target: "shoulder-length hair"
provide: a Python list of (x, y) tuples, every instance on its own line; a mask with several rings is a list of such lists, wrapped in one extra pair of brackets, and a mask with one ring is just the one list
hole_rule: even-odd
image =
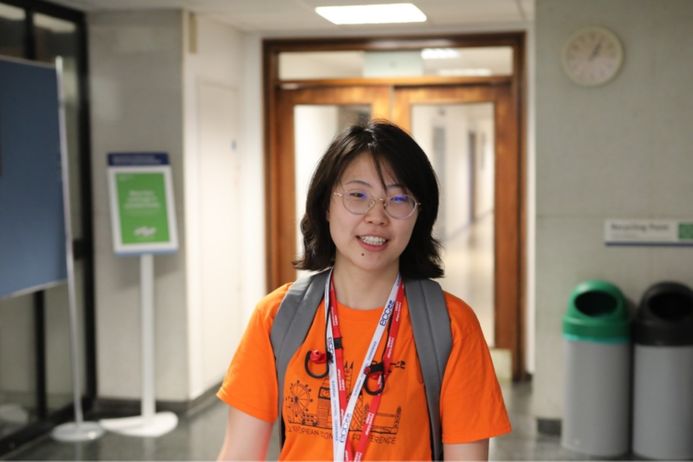
[(409, 134), (394, 124), (380, 119), (361, 125), (351, 126), (335, 138), (321, 159), (313, 174), (307, 196), (305, 214), (301, 221), (301, 229), (305, 251), (303, 257), (293, 262), (297, 269), (319, 271), (334, 265), (336, 249), (330, 234), (327, 213), (334, 187), (339, 182), (346, 167), (360, 154), (368, 152), (372, 157), (384, 186), (383, 168), (389, 169), (395, 177), (416, 199), (420, 204), (416, 221), (410, 240), (399, 260), (400, 274), (406, 278), (435, 278), (444, 275), (439, 252), (440, 244), (432, 235), (432, 229), (437, 216), (439, 204), (439, 190), (436, 175), (425, 153)]

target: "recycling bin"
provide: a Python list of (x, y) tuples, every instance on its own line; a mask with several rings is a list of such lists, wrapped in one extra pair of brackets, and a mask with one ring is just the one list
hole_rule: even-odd
[(608, 281), (598, 280), (588, 280), (578, 285), (571, 294), (563, 321), (564, 352), (565, 356), (564, 409), (561, 437), (562, 446), (573, 451), (597, 457), (618, 457), (630, 451), (630, 397), (631, 370), (630, 315), (627, 301), (618, 287)]
[(693, 459), (693, 291), (683, 284), (675, 282), (662, 282), (654, 285), (646, 291), (639, 305), (633, 327), (634, 353), (633, 406), (633, 453), (651, 459)]

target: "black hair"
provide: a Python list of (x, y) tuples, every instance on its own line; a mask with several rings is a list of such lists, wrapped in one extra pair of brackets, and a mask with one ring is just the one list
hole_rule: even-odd
[(441, 277), (443, 273), (441, 259), (439, 254), (440, 244), (432, 235), (432, 229), (437, 216), (439, 204), (439, 188), (435, 173), (426, 154), (411, 136), (398, 126), (383, 120), (374, 120), (362, 125), (354, 125), (337, 135), (319, 162), (313, 174), (307, 195), (305, 213), (301, 221), (301, 229), (305, 251), (303, 257), (293, 262), (297, 269), (320, 271), (334, 265), (336, 249), (330, 234), (327, 213), (334, 186), (339, 182), (346, 167), (360, 154), (366, 153), (372, 156), (379, 176), (383, 181), (383, 166), (389, 168), (395, 177), (421, 204), (411, 238), (399, 260), (399, 271), (403, 277), (412, 279)]

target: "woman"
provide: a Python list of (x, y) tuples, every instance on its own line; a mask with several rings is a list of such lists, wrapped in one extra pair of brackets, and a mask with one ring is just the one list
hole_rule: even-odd
[[(324, 460), (430, 460), (432, 456), (425, 391), (411, 325), (403, 279), (423, 279), (443, 276), (436, 240), (431, 235), (438, 209), (438, 189), (435, 174), (424, 152), (407, 133), (389, 122), (374, 121), (365, 126), (352, 126), (335, 139), (318, 165), (309, 188), (305, 215), (301, 223), (305, 252), (295, 267), (315, 271), (331, 269), (323, 298), (304, 341), (289, 363), (284, 381), (282, 415), (286, 438), (279, 459)], [(489, 438), (511, 430), (487, 347), (473, 311), (461, 300), (445, 292), (445, 301), (450, 319), (452, 346), (443, 377), (439, 404), (445, 460), (487, 460)], [(219, 459), (264, 459), (277, 410), (278, 386), (269, 334), (277, 311), (291, 284), (285, 284), (267, 295), (258, 305), (217, 395), (230, 406), (225, 439)], [(375, 384), (363, 373), (380, 358), (386, 372), (377, 376)]]

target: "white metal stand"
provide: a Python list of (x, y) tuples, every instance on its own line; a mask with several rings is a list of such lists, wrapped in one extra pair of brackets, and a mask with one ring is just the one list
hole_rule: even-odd
[(50, 436), (57, 441), (66, 442), (81, 442), (94, 440), (99, 438), (103, 435), (104, 429), (98, 423), (89, 421), (76, 421), (62, 424), (54, 428)]
[(140, 282), (141, 286), (140, 297), (141, 313), (142, 369), (142, 390), (141, 415), (132, 417), (107, 419), (103, 419), (99, 422), (107, 430), (131, 436), (148, 437), (158, 437), (174, 429), (177, 425), (177, 416), (171, 412), (155, 412), (155, 395), (154, 324), (154, 279), (153, 254), (142, 254), (140, 258)]
[(78, 332), (77, 313), (72, 244), (69, 179), (69, 171), (66, 142), (64, 110), (65, 105), (62, 88), (62, 60), (59, 56), (56, 60), (57, 79), (59, 100), (59, 121), (63, 190), (63, 201), (65, 228), (65, 239), (70, 332), (70, 355), (72, 371), (74, 413), (75, 421), (63, 424), (54, 428), (51, 435), (56, 440), (66, 442), (76, 442), (93, 440), (99, 438), (104, 432), (99, 424), (92, 422), (84, 422), (83, 417), (81, 384), (82, 376), (77, 336)]

